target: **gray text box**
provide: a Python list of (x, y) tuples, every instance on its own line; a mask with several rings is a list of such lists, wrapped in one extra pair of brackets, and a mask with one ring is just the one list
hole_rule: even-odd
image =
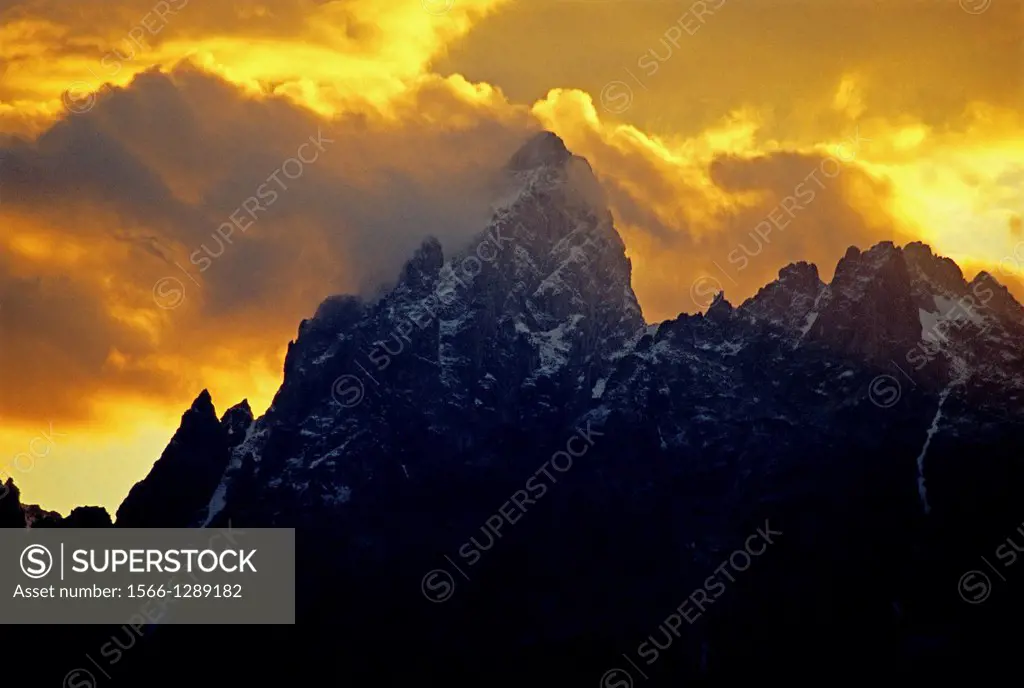
[(295, 529), (0, 529), (0, 624), (121, 624), (132, 621), (149, 624), (293, 624), (295, 603)]

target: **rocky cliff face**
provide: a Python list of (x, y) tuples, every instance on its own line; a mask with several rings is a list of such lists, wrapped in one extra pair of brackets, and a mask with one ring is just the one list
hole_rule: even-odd
[[(282, 386), (266, 414), (254, 422), (245, 408), (217, 420), (207, 394), (198, 398), (163, 456), (118, 511), (118, 524), (299, 527), (300, 618), (312, 627), (329, 627), (351, 639), (403, 632), (402, 666), (445, 673), (446, 659), (477, 667), (476, 679), (528, 675), (535, 667), (573, 664), (573, 647), (588, 658), (591, 681), (623, 654), (640, 664), (637, 649), (685, 599), (700, 601), (698, 618), (672, 630), (673, 653), (656, 670), (683, 676), (735, 677), (755, 666), (765, 672), (849, 662), (916, 672), (970, 652), (984, 635), (963, 630), (1001, 617), (993, 606), (980, 617), (954, 593), (959, 576), (1020, 520), (1024, 435), (1024, 309), (988, 274), (967, 282), (958, 267), (921, 244), (850, 248), (827, 285), (806, 262), (783, 267), (777, 280), (736, 308), (721, 294), (706, 313), (646, 324), (630, 285), (630, 263), (587, 163), (569, 153), (556, 136), (544, 132), (527, 143), (505, 166), (507, 191), (481, 235), (448, 255), (436, 240), (425, 240), (391, 289), (374, 301), (348, 296), (327, 298), (289, 346)], [(783, 535), (711, 605), (708, 578), (765, 523)], [(344, 649), (355, 658), (373, 648), (368, 640)], [(338, 648), (309, 639), (333, 657)]]
[(14, 483), (12, 478), (8, 478), (6, 482), (0, 485), (0, 528), (95, 528), (110, 527), (112, 523), (109, 515), (104, 507), (87, 506), (75, 508), (66, 518), (57, 512), (43, 510), (37, 505), (22, 505), (20, 491)]
[(20, 502), (20, 491), (14, 483), (12, 478), (8, 478), (0, 487), (0, 527), (9, 528), (15, 527), (22, 528), (26, 526), (25, 514), (22, 506)]
[(511, 432), (517, 441), (547, 434), (571, 422), (589, 402), (592, 389), (603, 380), (645, 324), (630, 284), (630, 264), (607, 209), (597, 203), (601, 193), (586, 162), (569, 154), (559, 138), (544, 132), (526, 144), (506, 166), (507, 195), (496, 204), (493, 221), (479, 236), (446, 259), (438, 242), (428, 238), (406, 266), (393, 289), (374, 303), (348, 297), (327, 299), (313, 319), (303, 322), (286, 358), (284, 383), (267, 414), (256, 423), (238, 450), (206, 517), (212, 521), (228, 503), (238, 519), (271, 503), (276, 517), (299, 511), (311, 518), (317, 508), (344, 505), (357, 493), (386, 495), (392, 481), (408, 483), (452, 473), (451, 455), (463, 456), (466, 463), (484, 467), (496, 461), (501, 449), (494, 441)]
[(242, 440), (253, 419), (247, 400), (230, 409), (218, 420), (209, 394), (205, 389), (182, 418), (181, 426), (160, 458), (154, 465), (147, 477), (133, 487), (118, 509), (116, 525), (120, 527), (182, 527), (193, 522), (199, 517), (228, 464), (230, 451)]

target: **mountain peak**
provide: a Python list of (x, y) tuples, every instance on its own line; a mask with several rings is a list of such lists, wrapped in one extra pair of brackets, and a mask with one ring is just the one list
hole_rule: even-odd
[(981, 285), (994, 288), (1000, 291), (1008, 290), (1004, 285), (1003, 285), (990, 273), (988, 271), (982, 270), (970, 281), (970, 286)]
[(211, 395), (207, 389), (203, 389), (201, 393), (196, 398), (191, 405), (190, 410), (206, 414), (214, 409)]
[(113, 523), (108, 511), (104, 507), (96, 506), (80, 506), (73, 509), (66, 518), (60, 522), (61, 527), (76, 528), (105, 528), (112, 527)]
[(252, 424), (254, 419), (253, 413), (247, 399), (244, 399), (239, 403), (227, 410), (221, 418), (220, 423), (227, 433), (230, 446), (236, 446), (244, 437), (246, 432)]
[(780, 269), (778, 279), (782, 282), (796, 284), (813, 285), (814, 292), (820, 287), (821, 283), (817, 266), (815, 264), (804, 261), (791, 263)]
[(5, 483), (0, 483), (0, 528), (9, 528), (13, 527), (22, 528), (25, 524), (25, 519), (20, 502), (20, 492), (12, 478), (8, 478)]
[(908, 253), (915, 253), (933, 257), (935, 255), (930, 245), (920, 241), (914, 241), (909, 243), (904, 247), (904, 251)]
[(819, 276), (817, 266), (812, 263), (801, 261), (786, 266), (781, 269), (777, 280), (761, 288), (756, 295), (742, 304), (741, 310), (759, 320), (774, 323), (789, 330), (806, 332), (818, 316), (815, 308), (825, 287)]
[(870, 264), (879, 267), (883, 266), (894, 260), (899, 260), (903, 258), (903, 252), (897, 247), (893, 241), (886, 240), (877, 243), (868, 250), (861, 254)]
[(890, 241), (882, 241), (863, 253), (852, 245), (837, 265), (832, 282), (813, 306), (813, 321), (808, 320), (805, 333), (809, 339), (825, 342), (836, 350), (858, 355), (869, 361), (887, 360), (892, 350), (906, 350), (914, 346), (920, 337), (921, 325), (913, 295), (911, 275), (903, 252)]
[(715, 296), (711, 304), (706, 313), (706, 317), (713, 321), (721, 321), (728, 320), (732, 315), (734, 309), (730, 303), (725, 297), (724, 291), (719, 291)]
[(226, 416), (230, 414), (235, 411), (245, 413), (252, 417), (252, 411), (247, 398), (243, 398), (243, 400), (234, 406), (228, 409), (224, 416)]
[(401, 281), (409, 283), (413, 286), (432, 282), (440, 271), (444, 263), (444, 255), (442, 246), (439, 240), (433, 236), (427, 236), (415, 252), (412, 258), (408, 260), (403, 269)]
[(992, 275), (986, 271), (980, 271), (968, 285), (970, 292), (992, 309), (1012, 321), (1024, 326), (1024, 306), (1017, 301), (1006, 286), (1002, 284)]
[(958, 265), (949, 258), (936, 255), (928, 245), (921, 242), (911, 242), (904, 247), (903, 251), (914, 281), (915, 290), (923, 302), (926, 310), (931, 310), (930, 305), (927, 301), (929, 295), (934, 292), (958, 296), (964, 293), (968, 286)]
[[(192, 406), (182, 417), (181, 424), (162, 454), (145, 478), (134, 485), (116, 512), (116, 524), (121, 527), (184, 527), (191, 522), (217, 484), (229, 460), (231, 437), (216, 416), (209, 392), (204, 389)], [(242, 416), (249, 406), (246, 402), (244, 410), (240, 404), (227, 412), (225, 418)]]
[(544, 166), (560, 166), (572, 157), (561, 138), (549, 131), (542, 131), (530, 138), (511, 158), (508, 163), (508, 168), (517, 171), (525, 171)]
[(228, 409), (223, 415), (220, 422), (223, 424), (232, 422), (236, 418), (248, 419), (250, 423), (253, 418), (253, 413), (247, 399), (243, 399), (242, 401)]

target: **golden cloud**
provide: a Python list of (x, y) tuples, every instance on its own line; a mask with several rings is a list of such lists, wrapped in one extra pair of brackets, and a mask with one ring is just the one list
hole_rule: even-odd
[(922, 239), (971, 270), (988, 269), (1014, 289), (1024, 201), (1023, 3), (995, 1), (985, 13), (968, 14), (955, 3), (871, 3), (849, 0), (808, 3), (553, 3), (546, 0), (262, 1), (256, 4), (137, 0), (0, 2), (0, 389), (0, 412), (13, 421), (0, 435), (0, 466), (49, 421), (70, 435), (59, 450), (19, 478), (27, 497), (58, 507), (92, 500), (111, 507), (158, 455), (184, 407), (206, 386), (222, 409), (247, 395), (258, 412), (268, 404), (279, 382), (284, 349), (299, 323), (331, 292), (369, 291), (390, 279), (423, 237), (434, 233), (449, 247), (465, 240), (487, 220), (495, 171), (522, 139), (540, 127), (552, 129), (592, 164), (633, 262), (636, 291), (650, 321), (703, 307), (693, 283), (711, 279), (736, 303), (750, 296), (790, 261), (813, 260), (826, 278), (849, 245)]

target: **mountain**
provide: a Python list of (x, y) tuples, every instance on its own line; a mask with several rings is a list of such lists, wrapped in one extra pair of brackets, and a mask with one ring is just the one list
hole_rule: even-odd
[(118, 509), (116, 519), (116, 526), (138, 528), (183, 527), (193, 522), (204, 507), (228, 464), (231, 450), (240, 442), (252, 420), (252, 412), (246, 400), (228, 410), (218, 421), (209, 392), (204, 389), (182, 417), (181, 425), (168, 446), (145, 479), (134, 485)]
[(0, 528), (95, 528), (110, 527), (112, 522), (108, 513), (103, 507), (89, 506), (75, 507), (67, 517), (63, 517), (57, 512), (43, 510), (37, 505), (23, 505), (20, 500), (20, 492), (12, 478), (8, 478), (4, 483), (0, 484)]
[[(427, 239), (403, 270), (396, 287), (373, 304), (352, 297), (328, 298), (312, 319), (301, 323), (298, 340), (290, 344), (285, 363), (285, 380), (270, 409), (249, 431), (212, 502), (208, 519), (215, 519), (226, 494), (238, 519), (252, 506), (259, 512), (269, 503), (280, 514), (345, 504), (354, 493), (365, 499), (390, 499), (388, 484), (426, 481), (453, 471), (449, 456), (458, 454), (481, 470), (499, 458), (495, 442), (510, 441), (529, 449), (533, 438), (560, 431), (588, 406), (592, 388), (609, 374), (616, 360), (645, 325), (630, 283), (630, 263), (607, 210), (595, 210), (588, 202), (599, 190), (586, 162), (570, 155), (558, 137), (544, 132), (523, 147), (506, 168), (512, 193), (496, 208), (492, 224), (466, 247), (446, 260), (437, 240)], [(250, 481), (260, 484), (259, 494), (231, 486)]]
[(1006, 584), (999, 603), (975, 606), (961, 575), (979, 568), (1022, 520), (1019, 506), (1024, 485), (1024, 310), (990, 274), (968, 281), (927, 246), (849, 248), (829, 284), (806, 262), (782, 267), (776, 280), (736, 307), (720, 293), (706, 312), (648, 325), (631, 287), (631, 266), (589, 165), (548, 131), (534, 136), (504, 166), (506, 190), (480, 235), (451, 253), (428, 238), (404, 267), (393, 288), (374, 300), (339, 295), (325, 300), (289, 345), (281, 387), (265, 415), (254, 420), (246, 405), (218, 420), (205, 391), (185, 415), (167, 451), (118, 509), (117, 525), (298, 527), (299, 627), (311, 668), (342, 659), (371, 664), (378, 680), (392, 672), (505, 686), (650, 676), (728, 680), (751, 676), (817, 676), (853, 665), (917, 678), (968, 664), (1000, 642), (996, 629), (1019, 608), (1022, 594)]

